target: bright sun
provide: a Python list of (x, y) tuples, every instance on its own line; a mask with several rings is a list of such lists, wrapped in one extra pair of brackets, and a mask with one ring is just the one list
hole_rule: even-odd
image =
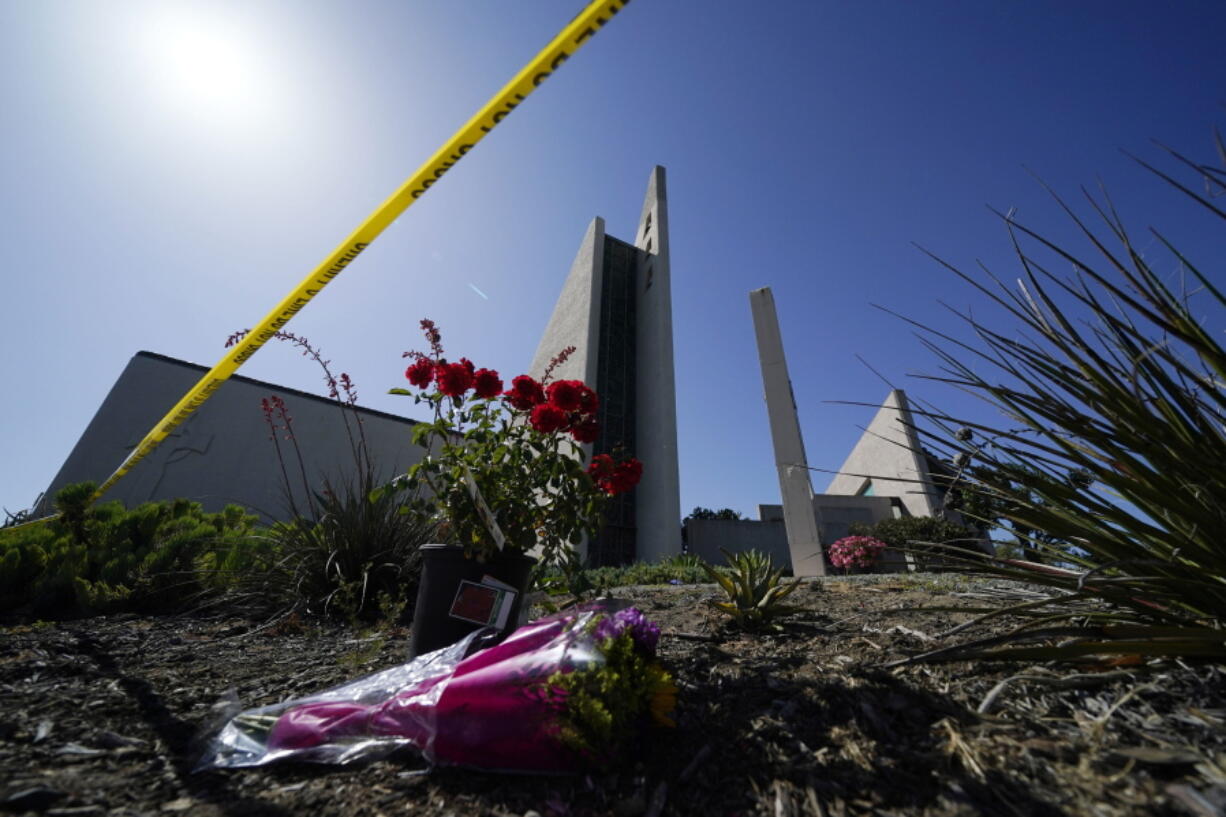
[(218, 124), (238, 120), (250, 123), (252, 118), (261, 118), (275, 102), (266, 59), (249, 26), (235, 16), (223, 17), (221, 8), (205, 6), (194, 9), (154, 5), (153, 12), (143, 22), (142, 43), (150, 79), (156, 84), (161, 98), (178, 114)]

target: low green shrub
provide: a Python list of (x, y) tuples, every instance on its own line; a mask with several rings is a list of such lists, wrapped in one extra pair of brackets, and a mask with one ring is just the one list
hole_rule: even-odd
[(149, 502), (128, 510), (118, 500), (89, 506), (95, 483), (67, 485), (54, 499), (61, 516), (40, 524), (0, 531), (0, 611), (27, 606), (37, 615), (59, 617), (124, 609), (162, 609), (175, 607), (203, 592), (219, 588), (217, 580), (203, 580), (199, 564), (219, 560), (224, 553), (233, 563), (249, 561), (250, 536), (257, 518), (232, 505), (218, 513), (204, 513), (201, 504), (182, 499), (166, 502)]
[(561, 566), (553, 566), (539, 570), (535, 579), (535, 586), (553, 595), (567, 594), (577, 596), (599, 595), (613, 588), (638, 585), (697, 584), (709, 581), (699, 557), (689, 554), (680, 554), (655, 562), (637, 562), (627, 565), (584, 569), (573, 566), (569, 572)]
[(950, 545), (961, 548), (976, 548), (981, 535), (966, 527), (935, 517), (903, 517), (881, 520), (875, 523), (854, 522), (848, 528), (852, 535), (869, 536), (885, 543), (890, 548), (907, 553), (915, 560), (917, 569), (926, 570), (938, 568), (943, 564), (943, 546)]
[(682, 554), (653, 563), (649, 562), (639, 562), (621, 567), (610, 567), (595, 569), (592, 573), (606, 577), (609, 586), (680, 584), (694, 584), (708, 581), (701, 567), (702, 562), (697, 556)]

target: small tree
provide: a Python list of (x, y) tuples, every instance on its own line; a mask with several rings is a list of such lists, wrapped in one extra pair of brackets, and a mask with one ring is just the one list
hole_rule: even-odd
[(712, 510), (704, 507), (698, 506), (686, 517), (685, 521), (692, 519), (743, 520), (744, 516), (739, 512), (729, 508), (725, 508), (718, 510)]

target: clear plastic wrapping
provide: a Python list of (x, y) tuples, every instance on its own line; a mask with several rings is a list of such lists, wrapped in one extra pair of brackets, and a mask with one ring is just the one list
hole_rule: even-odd
[(636, 610), (610, 601), (598, 601), (525, 624), (501, 643), (481, 649), (493, 631), (480, 630), (453, 645), (397, 666), (315, 695), (242, 712), (229, 719), (209, 743), (199, 768), (229, 768), (260, 765), (288, 758), (338, 765), (378, 757), (404, 746), (415, 746), (429, 763), (521, 772), (568, 772), (608, 760), (627, 733), (647, 723), (652, 715), (665, 724), (676, 693), (670, 678), (653, 658), (659, 630)]

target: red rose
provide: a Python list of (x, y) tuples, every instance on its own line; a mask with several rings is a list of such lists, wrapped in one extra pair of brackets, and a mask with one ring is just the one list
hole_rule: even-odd
[(610, 455), (602, 454), (594, 457), (587, 470), (600, 489), (610, 495), (616, 495), (631, 490), (641, 480), (642, 464), (638, 460), (633, 458), (619, 463), (614, 461)]
[(589, 475), (598, 480), (609, 476), (614, 472), (615, 464), (611, 456), (607, 454), (598, 454), (593, 457), (587, 469)]
[(473, 385), (475, 396), (481, 399), (490, 399), (499, 395), (503, 388), (503, 382), (496, 371), (484, 368), (476, 371), (473, 376)]
[(536, 431), (543, 433), (549, 433), (557, 431), (565, 427), (567, 423), (567, 415), (551, 403), (541, 403), (533, 408), (530, 419), (531, 424)]
[(581, 381), (573, 380), (561, 380), (550, 384), (546, 390), (546, 395), (549, 401), (564, 412), (571, 412), (579, 410), (581, 402), (581, 389), (586, 388)]
[(475, 374), (475, 366), (468, 358), (461, 357), (460, 362), (467, 370), (471, 374)]
[(598, 437), (599, 433), (599, 422), (593, 417), (587, 417), (577, 422), (572, 424), (571, 433), (574, 439), (581, 443), (594, 443)]
[(638, 484), (641, 479), (642, 471), (642, 463), (636, 459), (632, 458), (617, 465), (612, 480), (616, 490), (609, 493), (623, 493), (630, 490)]
[(434, 375), (434, 363), (428, 358), (423, 357), (418, 359), (406, 369), (405, 374), (406, 378), (415, 386), (423, 389), (428, 386)]
[(540, 384), (528, 375), (520, 375), (512, 379), (512, 388), (504, 393), (504, 396), (514, 409), (526, 411), (545, 401), (544, 393)]
[(598, 409), (599, 401), (596, 393), (584, 384), (580, 384), (580, 394), (579, 411), (586, 415), (595, 415)]
[(473, 385), (473, 376), (463, 363), (453, 363), (449, 364), (439, 364), (435, 369), (435, 381), (441, 394), (455, 398), (461, 397)]

